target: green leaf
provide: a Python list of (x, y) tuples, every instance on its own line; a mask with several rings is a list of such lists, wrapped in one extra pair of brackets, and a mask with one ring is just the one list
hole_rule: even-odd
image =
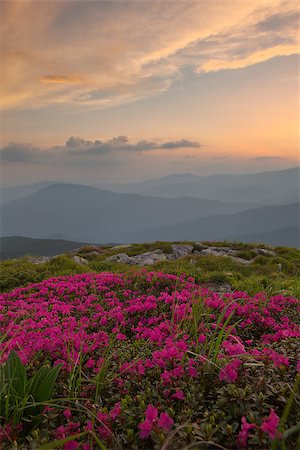
[(33, 397), (36, 402), (43, 402), (50, 399), (53, 393), (54, 389), (54, 385), (62, 365), (58, 365), (51, 368), (41, 367), (37, 373), (34, 376), (31, 381), (30, 388), (30, 393)]
[(26, 394), (27, 384), (28, 382), (25, 368), (19, 357), (15, 351), (11, 351), (9, 356), (6, 362), (3, 367), (3, 377), (5, 382), (8, 382), (10, 389), (14, 395), (15, 395), (23, 399)]

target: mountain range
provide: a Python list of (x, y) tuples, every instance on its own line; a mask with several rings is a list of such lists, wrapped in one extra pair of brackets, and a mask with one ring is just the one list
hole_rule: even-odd
[(92, 186), (51, 182), (45, 182), (24, 186), (6, 187), (1, 189), (1, 236), (22, 236), (34, 238), (57, 239), (103, 244), (109, 242), (140, 242), (158, 240), (220, 240), (225, 239), (251, 241), (261, 241), (277, 245), (299, 246), (299, 167), (285, 170), (243, 175), (216, 175), (200, 177), (190, 174), (178, 174), (137, 183), (117, 184), (100, 184), (107, 189)]

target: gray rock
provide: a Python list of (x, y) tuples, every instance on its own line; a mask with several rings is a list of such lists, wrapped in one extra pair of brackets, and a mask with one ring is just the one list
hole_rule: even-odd
[(87, 265), (88, 263), (88, 261), (84, 258), (76, 255), (72, 257), (72, 260), (76, 263), (80, 265)]
[(147, 252), (142, 254), (131, 257), (131, 260), (136, 264), (143, 266), (147, 265), (151, 265), (157, 262), (166, 260), (167, 258), (163, 251), (159, 249), (158, 249), (151, 252)]
[(165, 254), (167, 260), (176, 260), (176, 255), (172, 253), (173, 254)]
[(193, 254), (196, 255), (201, 255), (202, 254), (201, 251), (197, 250), (193, 250)]
[(49, 262), (51, 258), (46, 256), (41, 256), (39, 257), (30, 257), (26, 260), (29, 262), (33, 264), (41, 264)]
[(104, 261), (116, 262), (129, 263), (131, 262), (131, 258), (125, 253), (119, 253), (117, 254), (109, 257)]
[(235, 254), (238, 252), (229, 247), (211, 247), (209, 248), (217, 252), (223, 252), (229, 254)]
[(276, 253), (274, 251), (260, 248), (257, 248), (253, 250), (258, 254), (265, 256), (276, 256)]
[(196, 250), (202, 250), (208, 247), (209, 246), (205, 245), (201, 242), (196, 242), (195, 245)]
[(212, 248), (208, 248), (201, 251), (201, 254), (207, 256), (228, 256), (227, 253), (227, 252), (220, 250), (216, 250)]
[(193, 249), (193, 246), (189, 245), (181, 244), (182, 245), (177, 244), (173, 244), (172, 247), (173, 254), (175, 255), (176, 259), (182, 257), (186, 256), (192, 253)]

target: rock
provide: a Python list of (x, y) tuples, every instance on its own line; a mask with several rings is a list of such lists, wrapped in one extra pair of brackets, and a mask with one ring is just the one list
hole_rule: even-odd
[(196, 250), (203, 250), (207, 248), (208, 246), (203, 244), (202, 242), (196, 242), (195, 245)]
[(175, 255), (176, 259), (182, 257), (186, 256), (192, 253), (193, 249), (193, 247), (194, 246), (181, 244), (182, 245), (177, 244), (173, 244), (172, 247), (173, 254)]
[(227, 255), (232, 256), (237, 254), (239, 252), (235, 251), (237, 250), (229, 249), (227, 253)]
[(49, 262), (51, 258), (46, 256), (41, 256), (39, 257), (30, 257), (26, 260), (29, 262), (33, 264), (41, 264)]
[(87, 265), (88, 263), (88, 261), (84, 258), (76, 255), (72, 257), (72, 259), (76, 264), (83, 265)]
[(197, 250), (193, 250), (193, 255), (201, 255), (202, 254), (201, 251)]
[(229, 293), (232, 291), (231, 288), (231, 287), (227, 282), (223, 281), (219, 280), (221, 281), (210, 281), (206, 283), (205, 284), (204, 286), (208, 289), (213, 292)]
[(260, 248), (256, 248), (255, 250), (254, 248), (254, 252), (256, 252), (258, 254), (265, 256), (276, 256), (276, 253), (274, 251)]
[(201, 254), (207, 256), (227, 256), (227, 252), (220, 250), (216, 250), (212, 248), (208, 248), (201, 251)]
[(165, 254), (167, 260), (176, 260), (176, 255), (172, 253), (170, 254)]
[(131, 263), (131, 258), (125, 253), (118, 253), (118, 254), (111, 256), (104, 261), (114, 262)]
[(159, 249), (158, 249), (151, 252), (147, 252), (142, 254), (131, 257), (131, 260), (136, 264), (143, 266), (147, 265), (151, 265), (157, 262), (166, 260), (167, 258), (163, 251)]
[(209, 247), (213, 250), (217, 252), (223, 252), (227, 254), (231, 254), (232, 255), (237, 253), (237, 251), (232, 249), (233, 248), (227, 247)]
[(156, 262), (153, 259), (149, 258), (148, 258), (138, 263), (138, 264), (142, 266), (149, 266), (154, 264)]

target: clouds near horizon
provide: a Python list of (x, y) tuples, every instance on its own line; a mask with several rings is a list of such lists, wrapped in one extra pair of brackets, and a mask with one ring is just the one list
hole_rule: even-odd
[(41, 162), (57, 158), (61, 156), (70, 156), (82, 155), (80, 156), (90, 155), (99, 156), (109, 154), (114, 157), (115, 153), (123, 152), (138, 153), (159, 150), (167, 150), (186, 149), (190, 148), (199, 149), (203, 146), (199, 143), (185, 139), (174, 141), (163, 142), (142, 140), (135, 143), (130, 143), (128, 136), (120, 136), (104, 141), (98, 140), (92, 141), (72, 136), (66, 142), (64, 146), (57, 146), (44, 149), (39, 148), (27, 143), (10, 143), (0, 149), (0, 157), (3, 162), (14, 163), (19, 162), (24, 163)]

